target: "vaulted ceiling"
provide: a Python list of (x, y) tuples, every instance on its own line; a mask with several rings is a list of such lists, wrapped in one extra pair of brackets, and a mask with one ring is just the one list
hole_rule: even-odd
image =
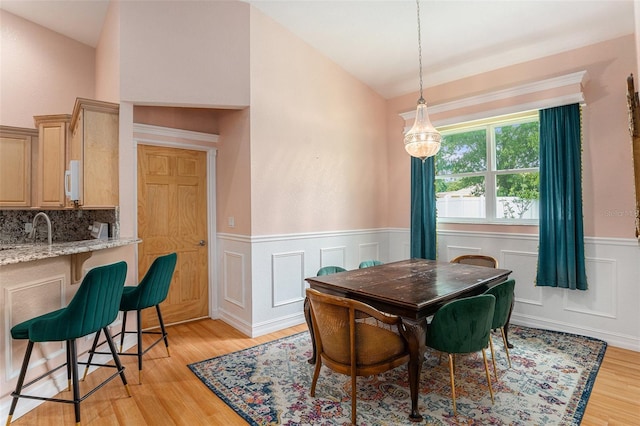
[[(420, 0), (423, 74), (425, 87), (630, 34), (635, 32), (634, 0), (509, 0)], [(288, 29), (386, 98), (416, 91), (418, 83), (418, 39), (416, 2), (411, 0), (241, 0), (249, 3)], [(93, 47), (97, 45), (109, 0), (0, 0), (0, 7), (10, 12)]]

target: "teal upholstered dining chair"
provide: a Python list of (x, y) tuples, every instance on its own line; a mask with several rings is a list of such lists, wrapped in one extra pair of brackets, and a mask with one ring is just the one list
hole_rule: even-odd
[[(138, 361), (138, 373), (139, 383), (142, 383), (143, 356), (153, 347), (162, 341), (164, 341), (168, 357), (170, 354), (167, 334), (159, 305), (166, 299), (177, 261), (177, 253), (171, 253), (156, 258), (151, 265), (143, 278), (137, 286), (128, 286), (124, 288), (119, 307), (120, 311), (124, 312), (121, 332), (117, 333), (120, 337), (120, 355), (131, 356), (136, 356)], [(155, 307), (161, 331), (142, 330), (141, 317), (141, 311), (150, 307)], [(137, 349), (135, 353), (123, 353), (124, 336), (128, 333), (135, 333), (137, 337)], [(126, 331), (127, 312), (135, 310), (137, 323), (136, 330)], [(99, 337), (99, 332), (94, 339), (85, 371), (85, 376), (91, 363), (94, 353), (102, 353), (95, 350), (102, 343), (98, 343)], [(143, 334), (160, 335), (153, 343), (143, 349), (142, 340)]]
[[(500, 329), (508, 362), (509, 368), (511, 368), (510, 355), (509, 356), (508, 343), (504, 328), (508, 320), (514, 299), (515, 279), (510, 279), (494, 286), (488, 289), (484, 294), (492, 294), (496, 299), (496, 303), (491, 328), (493, 330)], [(494, 349), (491, 337), (489, 339), (493, 366), (496, 379), (497, 381), (497, 372)]]
[(346, 269), (338, 266), (327, 266), (320, 268), (317, 273), (317, 276), (329, 275), (332, 274), (346, 271)]
[(375, 266), (384, 264), (382, 263), (384, 262), (377, 260), (364, 260), (366, 261), (362, 261), (359, 265), (359, 268), (365, 268)]
[(495, 297), (491, 295), (480, 295), (471, 297), (455, 300), (444, 305), (436, 312), (428, 328), (426, 342), (427, 346), (444, 353), (448, 354), (454, 416), (457, 412), (454, 373), (454, 354), (464, 354), (482, 351), (486, 375), (492, 402), (494, 402), (493, 393), (485, 350), (489, 344), (491, 328), (495, 306)]
[[(116, 319), (126, 277), (127, 265), (124, 261), (112, 264), (93, 268), (86, 274), (73, 298), (67, 307), (27, 320), (12, 327), (11, 334), (14, 339), (23, 339), (28, 340), (26, 351), (8, 415), (7, 425), (10, 423), (19, 398), (23, 398), (74, 404), (76, 424), (80, 425), (80, 403), (107, 382), (119, 375), (129, 395), (130, 395), (123, 367), (107, 326)], [(93, 389), (81, 396), (78, 384), (78, 365), (76, 339), (92, 334), (101, 330), (104, 332), (115, 365), (100, 364), (100, 366), (115, 368), (117, 371)], [(36, 342), (58, 342), (66, 342), (66, 362), (29, 382), (24, 384), (30, 358)], [(73, 395), (73, 399), (51, 398), (22, 393), (24, 389), (47, 377), (64, 366), (67, 366), (67, 376)]]

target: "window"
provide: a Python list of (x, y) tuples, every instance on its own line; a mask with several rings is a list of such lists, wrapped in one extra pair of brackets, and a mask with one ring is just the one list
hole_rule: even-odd
[(439, 221), (460, 222), (537, 223), (538, 215), (539, 185), (539, 132), (538, 111), (516, 114), (443, 127), (439, 128), (443, 137), (440, 151), (435, 158), (436, 178), (437, 213)]

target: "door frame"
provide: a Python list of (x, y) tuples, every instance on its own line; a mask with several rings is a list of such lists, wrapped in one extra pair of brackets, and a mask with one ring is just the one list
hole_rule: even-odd
[[(170, 128), (159, 126), (133, 123), (133, 147), (135, 170), (135, 185), (137, 189), (138, 158), (137, 149), (139, 144), (189, 150), (202, 151), (206, 152), (207, 207), (208, 269), (208, 316), (215, 320), (218, 316), (218, 294), (217, 269), (216, 208), (216, 167), (217, 147), (210, 145), (219, 141), (219, 135)], [(136, 220), (134, 228), (138, 236), (138, 227), (137, 190), (136, 191), (136, 202), (134, 206)]]

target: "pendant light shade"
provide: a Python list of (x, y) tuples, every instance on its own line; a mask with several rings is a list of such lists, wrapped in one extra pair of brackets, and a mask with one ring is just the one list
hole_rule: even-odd
[(419, 62), (420, 96), (417, 105), (415, 120), (412, 128), (405, 134), (404, 139), (405, 150), (412, 156), (424, 160), (429, 157), (433, 156), (439, 151), (441, 143), (441, 135), (434, 127), (431, 123), (427, 111), (427, 106), (423, 94), (422, 61), (421, 36), (420, 15), (419, 0), (416, 0), (417, 12), (418, 34)]
[(422, 159), (423, 161), (427, 158), (433, 156), (439, 151), (441, 144), (441, 135), (434, 127), (431, 123), (428, 115), (426, 103), (423, 98), (418, 102), (415, 121), (412, 127), (405, 135), (404, 139), (405, 149), (409, 155)]

